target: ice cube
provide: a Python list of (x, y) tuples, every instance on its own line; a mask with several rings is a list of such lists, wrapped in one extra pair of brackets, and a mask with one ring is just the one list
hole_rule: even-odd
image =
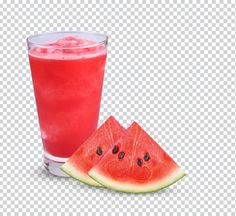
[(46, 130), (41, 129), (40, 132), (41, 130), (41, 136), (43, 140), (46, 140), (48, 137), (45, 131)]
[(72, 47), (80, 45), (82, 41), (81, 39), (75, 37), (69, 36), (70, 37), (66, 37), (59, 40), (57, 42), (58, 45), (64, 47)]

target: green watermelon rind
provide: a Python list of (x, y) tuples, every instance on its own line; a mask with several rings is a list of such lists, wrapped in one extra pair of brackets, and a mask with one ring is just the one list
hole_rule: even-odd
[(153, 192), (158, 191), (167, 187), (173, 184), (185, 176), (186, 174), (184, 171), (179, 168), (172, 172), (169, 176), (162, 180), (156, 183), (143, 185), (142, 186), (133, 184), (129, 184), (122, 182), (116, 181), (106, 177), (103, 175), (99, 173), (99, 171), (94, 168), (89, 171), (89, 176), (98, 182), (106, 187), (117, 191), (129, 193), (142, 193)]
[(73, 178), (88, 185), (98, 187), (104, 187), (104, 186), (97, 182), (92, 178), (88, 176), (88, 175), (81, 172), (77, 169), (76, 169), (69, 163), (65, 163), (65, 164), (61, 166), (61, 170)]

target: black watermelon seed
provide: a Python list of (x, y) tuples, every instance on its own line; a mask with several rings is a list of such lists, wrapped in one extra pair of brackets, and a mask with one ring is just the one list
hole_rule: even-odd
[(143, 163), (142, 159), (138, 158), (137, 161), (137, 165), (141, 167)]
[(112, 152), (114, 154), (115, 154), (119, 151), (119, 147), (118, 146), (114, 146)]
[(151, 158), (150, 157), (149, 153), (146, 153), (144, 156), (144, 160), (147, 161)]
[(96, 153), (100, 156), (100, 154), (101, 156), (103, 152), (102, 151), (101, 147), (97, 147)]
[(125, 154), (124, 152), (120, 152), (118, 155), (119, 160), (120, 159), (124, 158)]

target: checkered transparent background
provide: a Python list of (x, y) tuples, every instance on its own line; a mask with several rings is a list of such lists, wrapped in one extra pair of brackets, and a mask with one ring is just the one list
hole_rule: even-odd
[[(38, 3), (29, 3), (25, 1), (6, 1), (0, 5), (0, 154), (0, 213), (12, 213), (18, 215), (25, 212), (29, 215), (40, 213), (62, 213), (91, 215), (96, 213), (101, 215), (124, 214), (139, 215), (146, 214), (150, 215), (179, 213), (235, 213), (236, 141), (236, 63), (236, 5), (222, 1), (209, 3), (199, 1), (195, 4), (174, 1), (174, 2), (154, 4), (149, 1), (129, 1), (133, 3), (108, 3), (104, 1), (91, 3), (70, 1), (38, 1)], [(89, 187), (71, 179), (53, 177), (42, 168), (42, 146), (40, 137), (26, 48), (26, 37), (36, 33), (57, 30), (83, 30), (104, 32), (109, 35), (109, 48), (100, 118), (100, 123), (113, 113), (126, 127), (133, 120), (138, 121), (176, 160), (189, 175), (173, 186), (161, 192), (142, 195), (123, 194), (104, 189)]]

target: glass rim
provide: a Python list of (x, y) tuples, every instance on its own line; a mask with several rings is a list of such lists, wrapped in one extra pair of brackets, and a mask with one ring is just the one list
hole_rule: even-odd
[[(27, 37), (26, 41), (27, 41), (28, 48), (32, 46), (35, 46), (40, 48), (55, 49), (79, 49), (90, 48), (95, 47), (101, 45), (107, 45), (108, 37), (107, 35), (98, 32), (92, 31), (51, 31), (47, 32), (44, 32), (37, 34), (32, 35), (28, 37)], [(66, 47), (54, 46), (45, 44), (35, 43), (37, 42), (32, 42), (32, 39), (40, 36), (47, 35), (55, 34), (59, 34), (62, 33), (69, 33), (76, 34), (74, 33), (85, 34), (96, 35), (104, 37), (104, 39), (100, 42), (94, 43), (96, 44), (84, 45), (79, 45), (71, 47)]]

